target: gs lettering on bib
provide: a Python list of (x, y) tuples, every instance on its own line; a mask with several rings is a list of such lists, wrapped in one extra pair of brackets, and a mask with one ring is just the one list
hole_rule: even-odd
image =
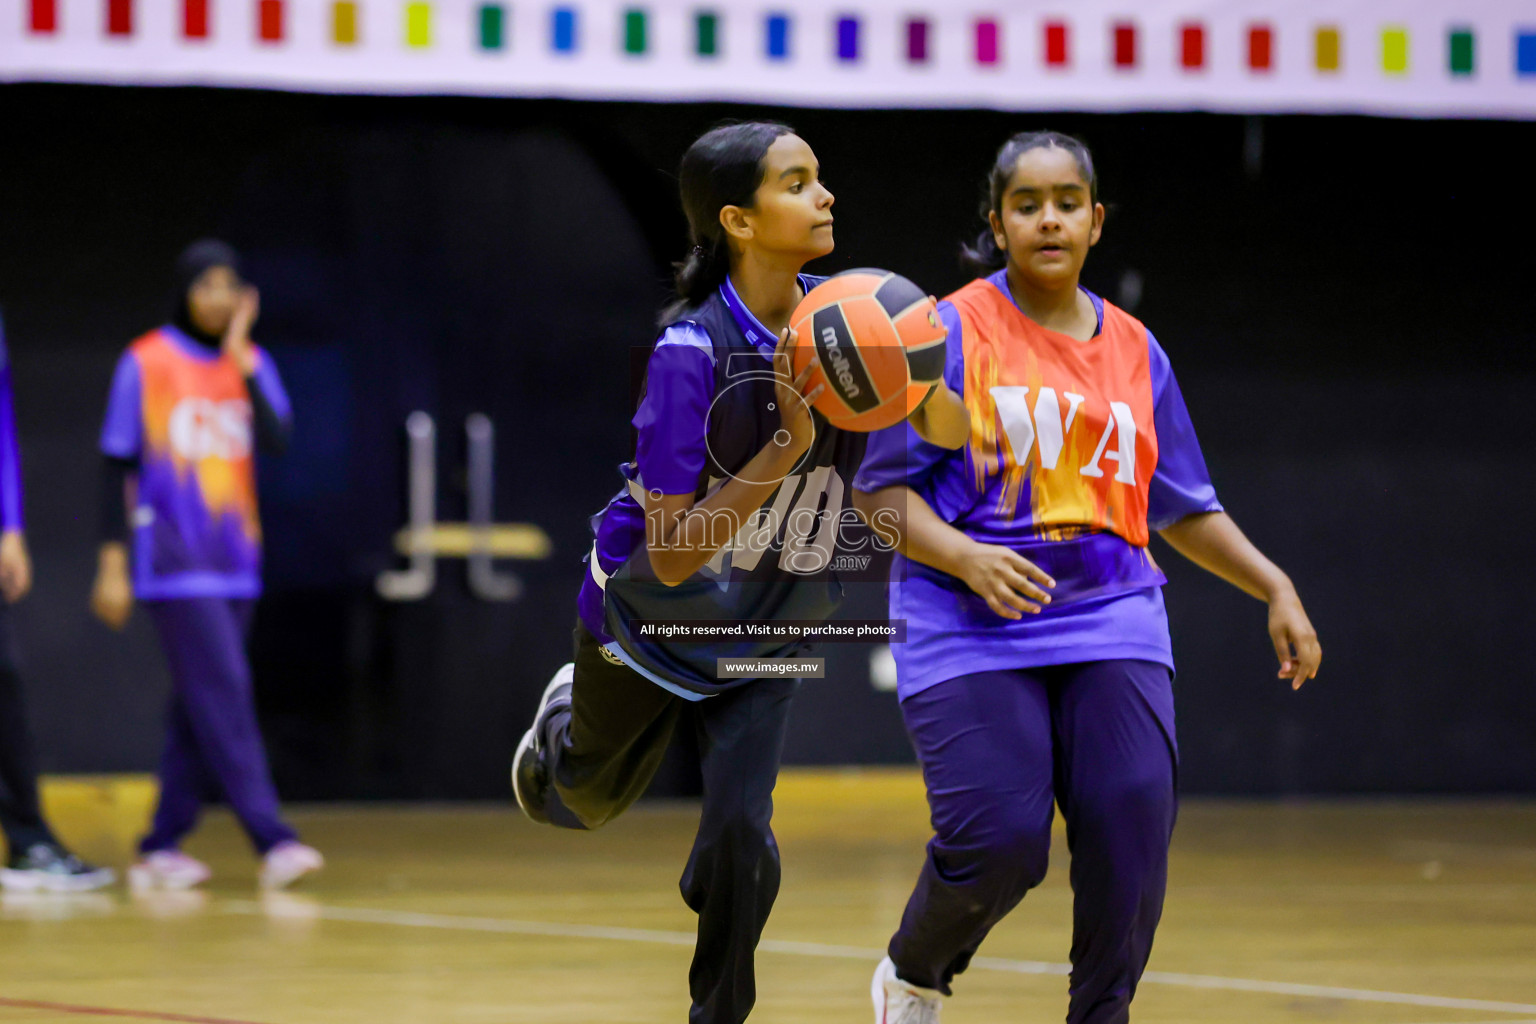
[(129, 349), (138, 362), (140, 373), (146, 462), (167, 459), (176, 478), (194, 484), (199, 501), (215, 518), (228, 517), (239, 522), (245, 535), (255, 543), (261, 533), (257, 508), (252, 447), (253, 424), (252, 409), (241, 372), (231, 358), (208, 360), (190, 358), (158, 330), (141, 338)]
[(1001, 519), (1028, 519), (1041, 539), (1062, 540), (1094, 530), (1111, 531), (1139, 548), (1148, 545), (1148, 492), (1158, 458), (1147, 328), (1133, 317), (1105, 302), (1101, 333), (1084, 342), (1033, 323), (991, 282), (979, 279), (948, 297), (963, 321), (964, 399), (971, 418), (971, 434), (966, 454), (976, 494), (987, 494), (992, 477), (1001, 477), (994, 511)]
[(251, 404), (243, 399), (218, 402), (199, 397), (189, 397), (178, 402), (172, 410), (169, 421), (170, 448), (173, 453), (189, 462), (198, 462), (205, 458), (242, 459), (251, 456)]

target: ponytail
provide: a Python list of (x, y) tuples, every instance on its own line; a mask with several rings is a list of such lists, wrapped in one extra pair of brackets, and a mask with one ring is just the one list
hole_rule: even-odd
[[(1007, 254), (999, 248), (989, 222), (987, 227), (980, 232), (974, 245), (962, 244), (960, 255), (962, 266), (979, 276), (985, 276), (1003, 268), (1007, 262)], [(983, 218), (989, 210), (984, 208)]]
[[(722, 234), (721, 238), (707, 244), (696, 244), (684, 260), (674, 264), (674, 304), (677, 312), (700, 305), (725, 280), (729, 270), (729, 251)], [(670, 306), (663, 319), (670, 321), (673, 310)]]

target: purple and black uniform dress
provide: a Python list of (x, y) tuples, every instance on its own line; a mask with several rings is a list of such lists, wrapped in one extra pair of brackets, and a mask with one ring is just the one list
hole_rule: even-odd
[[(634, 461), (619, 467), (626, 484), (592, 521), (596, 539), (577, 606), (584, 624), (609, 652), (658, 685), (695, 702), (741, 685), (743, 681), (716, 679), (716, 658), (767, 658), (788, 655), (799, 645), (778, 640), (735, 639), (713, 644), (666, 645), (634, 635), (633, 623), (645, 620), (689, 620), (728, 623), (824, 619), (840, 605), (844, 591), (833, 568), (840, 513), (851, 507), (847, 485), (863, 456), (867, 435), (836, 430), (815, 412), (816, 436), (811, 447), (752, 519), (732, 530), (730, 539), (693, 578), (671, 587), (653, 579), (645, 549), (644, 492), (702, 498), (737, 474), (779, 431), (771, 360), (777, 338), (757, 321), (727, 278), (713, 299), (661, 333), (648, 364), (645, 394), (636, 413), (637, 449)], [(807, 291), (824, 279), (802, 274), (802, 285)]]
[(255, 602), (260, 593), (261, 528), (256, 505), (254, 451), (257, 441), (278, 449), (285, 443), (292, 411), (273, 362), (258, 349), (255, 373), (247, 379), (214, 338), (195, 339), (186, 326), (166, 325), (137, 339), (122, 356), (114, 375), (99, 447), (107, 460), (103, 521), (106, 539), (121, 538), (125, 491), (131, 498), (131, 586), (157, 627), (174, 682), (159, 773), (161, 792), (151, 831), (141, 844), (143, 854), (176, 848), (195, 825), (205, 797), (217, 793), (226, 799), (260, 854), (296, 835), (282, 817), (257, 723), (245, 644)]
[(1148, 534), (1188, 515), (1221, 510), (1167, 356), (1144, 325), (1093, 295), (1099, 329), (1083, 342), (1034, 324), (1015, 306), (1001, 272), (968, 285), (939, 305), (948, 333), (945, 382), (965, 399), (973, 429), (967, 446), (952, 452), (924, 443), (905, 423), (875, 434), (854, 486), (865, 493), (904, 484), (930, 505), (940, 518), (980, 542), (1009, 547), (1045, 570), (1058, 583), (1043, 611), (1012, 620), (998, 616), (958, 578), (898, 556), (890, 586), (890, 617), (908, 620), (908, 643), (894, 646), (902, 712), (924, 771), (934, 829), (923, 870), (888, 952), (902, 980), (947, 993), (989, 931), (1046, 874), (1053, 808), (1059, 802), (1066, 819), (1075, 907), (1069, 1023), (1124, 1022), (1161, 913), (1169, 842), (1176, 812), (1173, 662), (1161, 587), (1166, 581), (1147, 549)]
[[(0, 822), (12, 859), (39, 843), (56, 844), (56, 840), (43, 819), (39, 802), (35, 750), (26, 714), (22, 690), (13, 655), (11, 634), (5, 602), (0, 601)], [(24, 530), (22, 485), (19, 446), (15, 424), (11, 371), (3, 328), (0, 324), (0, 530), (7, 532)]]
[[(691, 705), (703, 776), (703, 805), (699, 831), (680, 884), (685, 901), (699, 915), (698, 942), (690, 976), (692, 1024), (740, 1024), (755, 1003), (754, 951), (780, 885), (779, 855), (770, 827), (774, 789), (795, 679), (718, 680), (714, 669), (718, 657), (763, 658), (793, 653), (783, 641), (730, 640), (715, 644), (671, 644), (638, 635), (643, 620), (763, 621), (824, 618), (836, 608), (843, 590), (830, 564), (838, 516), (851, 505), (850, 482), (863, 457), (867, 435), (838, 431), (816, 416), (817, 437), (806, 455), (757, 512), (696, 575), (672, 588), (653, 579), (646, 545), (643, 500), (647, 492), (700, 498), (730, 479), (773, 439), (780, 426), (773, 385), (772, 355), (777, 337), (755, 318), (728, 280), (702, 304), (664, 328), (649, 357), (645, 391), (633, 420), (638, 435), (635, 458), (621, 467), (625, 485), (592, 521), (595, 541), (580, 595), (571, 707), (548, 718), (542, 756), (551, 782), (546, 810), (552, 823), (571, 828), (595, 828), (618, 815), (645, 791), (684, 709)], [(801, 275), (806, 292), (823, 279)]]

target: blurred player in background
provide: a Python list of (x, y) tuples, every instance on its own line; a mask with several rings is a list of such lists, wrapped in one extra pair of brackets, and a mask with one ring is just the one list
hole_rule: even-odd
[(136, 598), (144, 603), (159, 633), (173, 681), (156, 814), (129, 878), (134, 887), (188, 888), (209, 878), (209, 868), (178, 849), (209, 797), (221, 796), (229, 803), (262, 859), (258, 878), (264, 887), (280, 888), (321, 867), (324, 860), (282, 818), (256, 717), (246, 642), (260, 581), (261, 534), (255, 488), (254, 446), (281, 452), (292, 428), (289, 404), (273, 362), (249, 337), (259, 309), (256, 290), (242, 281), (236, 252), (219, 241), (203, 240), (186, 249), (175, 264), (174, 320), (134, 341), (117, 364), (101, 438), (105, 458), (99, 567), (91, 598), (93, 612), (112, 628), (122, 628)]
[(1068, 1024), (1122, 1024), (1145, 966), (1162, 909), (1169, 847), (1176, 811), (1172, 656), (1161, 586), (1166, 580), (1146, 548), (1152, 528), (1184, 556), (1269, 605), (1269, 628), (1283, 677), (1298, 687), (1317, 672), (1322, 651), (1291, 581), (1247, 540), (1219, 504), (1167, 356), (1143, 324), (1079, 286), (1080, 271), (1104, 224), (1091, 154), (1081, 142), (1054, 132), (1015, 135), (1000, 149), (988, 182), (987, 228), (970, 254), (983, 276), (950, 296), (939, 308), (949, 332), (946, 379), (971, 408), (971, 440), (960, 452), (940, 451), (900, 426), (874, 436), (856, 484), (867, 513), (884, 507), (904, 514), (904, 571), (891, 586), (891, 617), (908, 620), (908, 644), (894, 645), (902, 712), (923, 768), (935, 832), (918, 883), (871, 987), (877, 1024), (934, 1024), (954, 976), (965, 970), (986, 935), (1046, 874), (1054, 801), (1065, 815), (1075, 898)]
[(0, 887), (13, 891), (81, 892), (99, 888), (113, 881), (114, 871), (86, 864), (63, 847), (42, 818), (38, 790), (36, 760), (21, 687), (12, 649), (11, 626), (5, 609), (25, 597), (31, 587), (32, 573), (25, 537), (19, 448), (14, 417), (12, 378), (3, 326), (0, 322), (0, 601), (0, 727), (0, 820), (8, 850), (4, 868), (0, 870)]
[[(645, 640), (631, 627), (639, 618), (726, 622), (826, 618), (842, 593), (828, 566), (785, 568), (801, 547), (785, 536), (783, 508), (827, 508), (820, 531), (850, 507), (846, 483), (861, 463), (867, 435), (834, 429), (809, 409), (825, 385), (813, 385), (814, 358), (797, 380), (790, 369), (791, 313), (821, 278), (800, 273), (806, 263), (833, 251), (832, 200), (811, 147), (782, 124), (745, 123), (720, 127), (697, 139), (682, 159), (679, 184), (695, 248), (677, 271), (676, 297), (649, 358), (644, 395), (636, 412), (637, 448), (622, 489), (593, 521), (596, 539), (578, 604), (574, 661), (556, 672), (513, 762), (513, 786), (520, 805), (532, 820), (570, 828), (597, 828), (621, 814), (649, 785), (687, 702), (693, 702), (703, 778), (703, 808), (697, 836), (680, 884), (686, 902), (700, 917), (690, 980), (692, 1024), (740, 1024), (755, 1002), (754, 951), (778, 891), (781, 865), (769, 820), (795, 678), (720, 680), (715, 656), (772, 657), (796, 648), (777, 640), (754, 652)], [(932, 395), (931, 408), (962, 414), (957, 395)], [(783, 518), (780, 524), (754, 519), (770, 501)], [(942, 430), (928, 419), (943, 412), (913, 415), (924, 431)], [(765, 543), (738, 548), (749, 532)]]

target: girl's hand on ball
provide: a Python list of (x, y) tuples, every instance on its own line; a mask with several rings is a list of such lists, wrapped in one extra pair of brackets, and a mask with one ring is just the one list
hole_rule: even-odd
[(1024, 613), (1037, 614), (1051, 599), (1045, 588), (1053, 588), (1056, 582), (1040, 568), (1011, 549), (1003, 546), (972, 542), (961, 561), (958, 576), (1001, 617), (1013, 620), (1021, 619)]
[(814, 356), (798, 376), (793, 373), (791, 354), (797, 342), (797, 333), (791, 328), (785, 328), (775, 349), (773, 360), (775, 375), (775, 403), (778, 408), (781, 431), (789, 436), (784, 441), (785, 447), (798, 454), (808, 449), (814, 440), (815, 430), (810, 406), (825, 392), (825, 381), (811, 383), (820, 364)]

